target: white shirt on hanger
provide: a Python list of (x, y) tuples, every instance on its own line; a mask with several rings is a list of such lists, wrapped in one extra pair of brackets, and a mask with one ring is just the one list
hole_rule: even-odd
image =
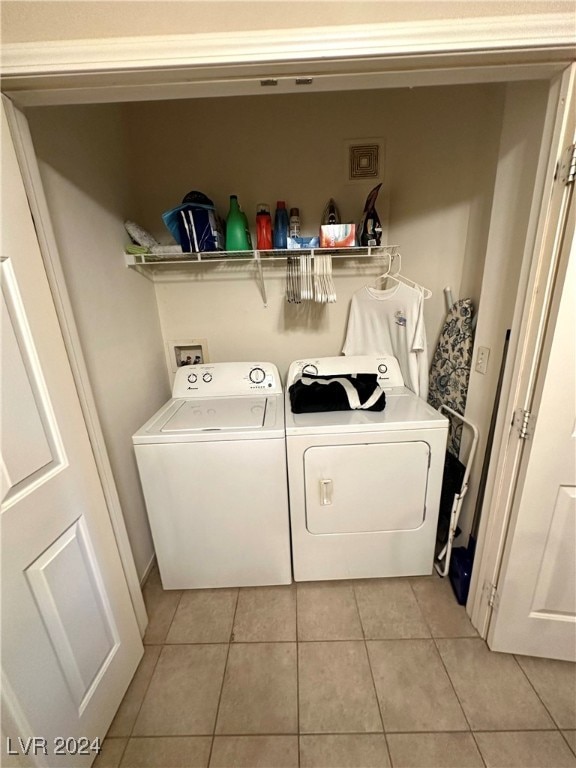
[(422, 291), (398, 281), (397, 285), (384, 290), (366, 286), (355, 293), (352, 297), (345, 342), (342, 350), (344, 355), (377, 355), (390, 354), (397, 358), (405, 381), (405, 385), (426, 401), (428, 393), (428, 368), (426, 335), (423, 314), (424, 299)]

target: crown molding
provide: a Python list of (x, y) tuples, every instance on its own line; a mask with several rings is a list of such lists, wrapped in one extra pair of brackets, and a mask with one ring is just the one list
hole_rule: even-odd
[(5, 81), (15, 77), (64, 75), (205, 67), (209, 66), (272, 62), (310, 62), (329, 59), (347, 60), (362, 57), (381, 57), (430, 54), (477, 53), (501, 51), (547, 51), (573, 58), (576, 45), (576, 26), (574, 13), (554, 13), (452, 20), (279, 30), (182, 35), (4, 44), (1, 53), (1, 73)]

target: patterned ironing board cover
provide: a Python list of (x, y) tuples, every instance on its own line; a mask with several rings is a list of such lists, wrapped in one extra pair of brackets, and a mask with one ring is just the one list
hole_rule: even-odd
[[(473, 331), (472, 327), (473, 305), (471, 299), (461, 299), (454, 303), (447, 315), (433, 359), (430, 371), (428, 402), (435, 408), (445, 405), (464, 415), (472, 360), (473, 344)], [(462, 430), (462, 423), (448, 415), (450, 422), (447, 450), (455, 456), (459, 455)]]

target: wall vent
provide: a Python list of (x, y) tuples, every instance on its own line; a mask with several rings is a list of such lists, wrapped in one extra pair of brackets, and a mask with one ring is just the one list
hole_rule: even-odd
[(377, 179), (379, 175), (380, 148), (378, 144), (358, 144), (349, 146), (349, 180)]
[(370, 136), (345, 139), (343, 143), (343, 161), (346, 183), (369, 183), (377, 181), (384, 181), (385, 169), (385, 139), (381, 137)]

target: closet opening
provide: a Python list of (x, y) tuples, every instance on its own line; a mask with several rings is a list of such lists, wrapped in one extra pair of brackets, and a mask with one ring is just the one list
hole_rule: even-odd
[[(466, 414), (481, 430), (478, 460), (461, 520), (464, 544), (471, 525), (506, 331), (512, 323), (518, 287), (525, 278), (524, 251), (550, 97), (548, 79), (397, 88), (288, 93), (112, 103), (29, 107), (25, 108), (73, 313), (139, 576), (143, 579), (154, 555), (132, 450), (131, 435), (170, 395), (171, 373), (166, 363), (167, 347), (175, 340), (206, 339), (211, 361), (267, 359), (275, 363), (283, 376), (294, 358), (340, 355), (352, 293), (378, 278), (378, 265), (344, 268), (335, 277), (338, 300), (331, 305), (304, 307), (285, 302), (284, 268), (272, 268), (267, 276), (268, 306), (263, 307), (253, 275), (239, 265), (217, 270), (208, 266), (152, 282), (126, 268), (122, 254), (128, 240), (123, 221), (135, 220), (161, 242), (171, 241), (160, 216), (193, 189), (206, 193), (225, 216), (229, 195), (238, 193), (254, 233), (257, 203), (284, 199), (300, 209), (302, 234), (314, 234), (329, 197), (337, 201), (344, 221), (358, 222), (367, 193), (378, 181), (383, 183), (378, 209), (384, 224), (385, 242), (399, 245), (404, 273), (433, 292), (424, 309), (429, 355), (433, 354), (446, 314), (444, 289), (450, 285), (454, 298), (471, 298), (478, 319)], [(377, 179), (351, 180), (347, 174), (350, 146), (372, 143), (381, 148)], [(478, 345), (491, 350), (485, 374), (474, 370)]]

